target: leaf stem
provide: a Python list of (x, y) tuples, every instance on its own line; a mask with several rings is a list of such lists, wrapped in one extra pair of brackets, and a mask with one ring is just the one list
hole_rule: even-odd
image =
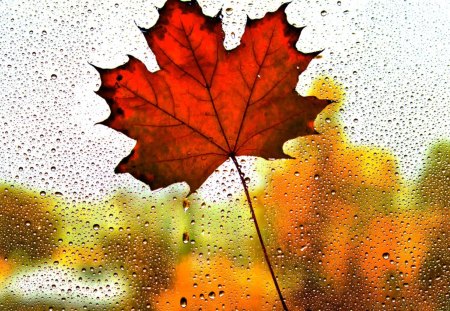
[(249, 205), (251, 213), (252, 218), (255, 225), (255, 229), (256, 229), (260, 244), (264, 254), (265, 260), (269, 268), (272, 278), (274, 284), (278, 294), (280, 300), (284, 310), (288, 311), (288, 309), (284, 298), (282, 294), (268, 255), (259, 226), (257, 221), (256, 216), (251, 199), (248, 187), (245, 181), (244, 174), (241, 169), (235, 156), (231, 155), (230, 157), (235, 165), (245, 192), (247, 201)]

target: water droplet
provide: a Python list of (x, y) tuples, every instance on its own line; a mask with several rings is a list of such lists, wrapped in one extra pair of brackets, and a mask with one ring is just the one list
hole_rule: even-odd
[(182, 240), (183, 238), (183, 243), (186, 244), (189, 242), (189, 234), (188, 232), (184, 232), (183, 235)]
[(210, 292), (208, 296), (209, 296), (210, 299), (215, 299), (215, 292), (211, 291), (213, 292)]
[(100, 225), (98, 224), (94, 224), (93, 227), (94, 230), (98, 231), (100, 229)]
[(185, 212), (189, 209), (190, 205), (190, 201), (186, 198), (183, 200), (183, 207)]
[(180, 300), (180, 305), (182, 308), (186, 308), (187, 306), (187, 299), (184, 297), (183, 296)]
[(385, 259), (389, 259), (389, 255), (390, 256), (388, 252), (386, 252), (382, 254), (382, 257)]

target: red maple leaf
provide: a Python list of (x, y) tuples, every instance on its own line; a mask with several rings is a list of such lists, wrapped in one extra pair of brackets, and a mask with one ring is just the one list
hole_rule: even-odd
[(132, 57), (124, 66), (110, 70), (99, 69), (102, 85), (97, 94), (105, 98), (111, 109), (111, 116), (102, 123), (137, 140), (137, 144), (130, 155), (118, 165), (116, 172), (127, 172), (149, 185), (153, 189), (184, 181), (188, 183), (192, 192), (199, 188), (215, 169), (228, 159), (232, 159), (240, 176), (262, 248), (283, 307), (287, 311), (287, 307), (277, 282), (256, 218), (244, 176), (236, 160), (236, 156), (256, 156), (268, 159), (290, 158), (282, 152), (283, 143), (296, 137), (314, 133), (313, 122), (317, 115), (330, 102), (311, 97), (301, 97), (295, 90), (299, 75), (317, 54), (300, 54), (295, 47), (301, 30), (286, 23), (283, 9), (268, 14), (261, 20), (249, 22), (240, 46), (230, 52), (225, 50), (222, 44), (222, 32), (219, 18), (205, 18), (199, 6), (169, 0), (161, 12), (158, 23), (144, 36), (155, 55), (161, 69), (154, 73), (148, 71), (143, 63)]
[(261, 20), (249, 22), (240, 46), (230, 52), (225, 50), (222, 44), (223, 35), (219, 19), (204, 17), (199, 6), (170, 0), (161, 11), (157, 24), (144, 35), (158, 62), (161, 69), (154, 73), (148, 71), (143, 63), (133, 57), (123, 66), (110, 70), (100, 69), (102, 84), (98, 94), (106, 100), (111, 109), (111, 116), (102, 123), (138, 141), (131, 154), (118, 165), (116, 172), (128, 172), (154, 189), (184, 181), (189, 184), (191, 191), (195, 191), (225, 160), (239, 156), (256, 156), (268, 159), (290, 158), (282, 152), (283, 143), (296, 137), (314, 133), (312, 125), (316, 115), (329, 103), (313, 97), (301, 97), (295, 90), (299, 75), (316, 54), (306, 55), (298, 52), (295, 47), (301, 30), (286, 23), (283, 9), (268, 14)]

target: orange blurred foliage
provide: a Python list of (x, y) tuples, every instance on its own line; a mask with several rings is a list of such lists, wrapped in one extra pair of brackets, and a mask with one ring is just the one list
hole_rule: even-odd
[(251, 263), (245, 267), (240, 267), (226, 258), (219, 255), (212, 260), (198, 260), (190, 256), (179, 263), (176, 267), (171, 289), (161, 293), (156, 306), (158, 310), (191, 310), (248, 310), (271, 310), (278, 304), (275, 300), (276, 294), (269, 271), (263, 263)]
[[(282, 258), (273, 252), (273, 261), (279, 267), (276, 272), (285, 288), (290, 307), (300, 310), (373, 310), (392, 309), (437, 310), (446, 304), (442, 287), (425, 288), (424, 280), (430, 268), (427, 259), (440, 236), (448, 232), (448, 210), (444, 208), (432, 208), (418, 198), (417, 181), (403, 180), (394, 156), (382, 148), (357, 146), (350, 143), (345, 136), (337, 114), (342, 107), (338, 102), (320, 114), (314, 126), (325, 135), (304, 137), (290, 142), (284, 148), (296, 159), (269, 163), (272, 169), (265, 188), (257, 194), (260, 209), (264, 210), (262, 222), (266, 224), (269, 248), (282, 253)], [(330, 79), (317, 80), (315, 95), (324, 98), (332, 98), (339, 102), (343, 97), (343, 90)], [(442, 244), (439, 249), (433, 249), (437, 256), (445, 256)], [(297, 268), (301, 273), (296, 277), (292, 277), (292, 273)], [(444, 270), (439, 278), (448, 278), (448, 272)], [(435, 301), (428, 301), (430, 296), (436, 297)]]

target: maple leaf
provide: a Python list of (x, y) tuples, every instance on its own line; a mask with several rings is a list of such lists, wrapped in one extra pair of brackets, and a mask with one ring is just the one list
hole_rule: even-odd
[(223, 37), (219, 18), (208, 18), (203, 15), (198, 5), (169, 0), (161, 11), (157, 24), (144, 35), (161, 68), (158, 72), (149, 72), (143, 63), (133, 57), (124, 65), (111, 70), (98, 69), (101, 75), (102, 86), (97, 93), (107, 101), (111, 109), (111, 116), (102, 123), (138, 141), (131, 154), (120, 162), (116, 169), (118, 173), (128, 172), (154, 189), (185, 181), (193, 193), (225, 160), (239, 156), (256, 156), (268, 159), (290, 158), (282, 150), (283, 143), (296, 137), (314, 133), (313, 122), (316, 116), (330, 102), (311, 97), (302, 97), (295, 90), (299, 75), (317, 54), (300, 54), (295, 47), (301, 30), (286, 23), (283, 9), (268, 14), (261, 20), (249, 22), (240, 46), (230, 52), (225, 50), (221, 42)]
[(199, 6), (169, 0), (161, 12), (157, 24), (144, 36), (155, 55), (161, 69), (154, 73), (148, 71), (143, 63), (133, 57), (123, 66), (110, 70), (99, 69), (102, 85), (98, 92), (107, 102), (111, 109), (111, 116), (102, 123), (137, 140), (136, 148), (116, 167), (116, 172), (128, 172), (154, 189), (185, 181), (189, 184), (191, 192), (197, 190), (203, 183), (222, 163), (231, 158), (236, 167), (245, 192), (259, 240), (283, 309), (288, 310), (279, 286), (266, 249), (243, 173), (237, 161), (236, 156), (256, 156), (268, 159), (291, 158), (283, 153), (282, 147), (285, 142), (296, 137), (315, 133), (313, 123), (317, 115), (330, 102), (311, 97), (302, 97), (294, 91), (299, 75), (317, 54), (301, 54), (294, 48), (301, 30), (291, 26), (286, 22), (283, 9), (268, 14), (261, 20), (249, 22), (240, 46), (230, 52), (223, 47), (220, 19), (204, 17)]

